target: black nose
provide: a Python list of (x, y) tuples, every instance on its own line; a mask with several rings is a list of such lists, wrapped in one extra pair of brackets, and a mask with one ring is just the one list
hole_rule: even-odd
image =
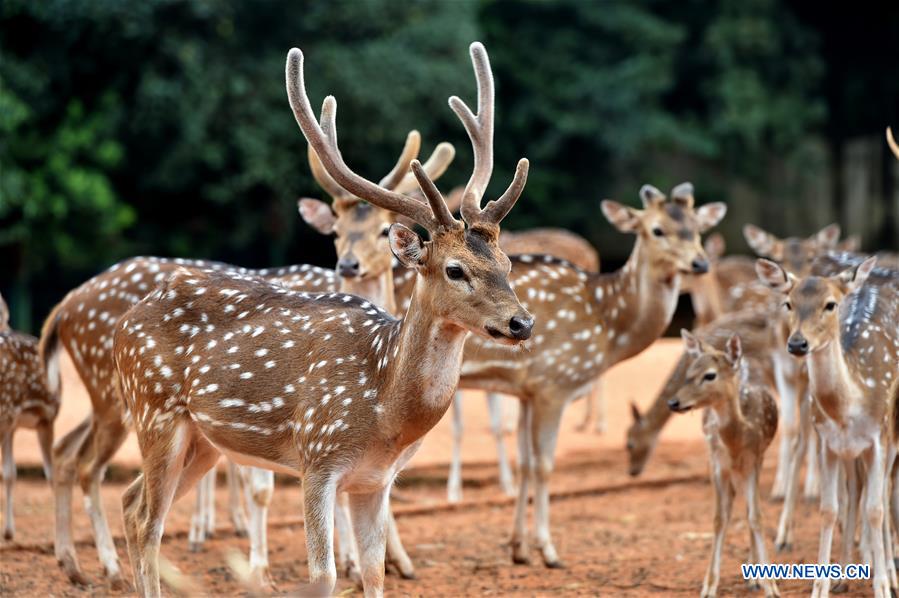
[(353, 257), (346, 257), (340, 259), (337, 264), (337, 273), (341, 276), (347, 278), (353, 278), (359, 275), (360, 264), (357, 258)]
[(666, 402), (670, 410), (675, 411), (679, 409), (680, 405), (679, 400), (675, 398), (674, 399), (670, 399)]
[(709, 269), (709, 264), (706, 259), (696, 258), (691, 263), (693, 273), (700, 274), (707, 273)]
[(534, 323), (534, 319), (530, 317), (513, 316), (509, 323), (510, 334), (516, 339), (521, 340), (526, 340), (530, 338)]
[(805, 337), (798, 335), (792, 335), (789, 339), (787, 345), (788, 352), (796, 356), (803, 356), (807, 354), (809, 350), (809, 344)]

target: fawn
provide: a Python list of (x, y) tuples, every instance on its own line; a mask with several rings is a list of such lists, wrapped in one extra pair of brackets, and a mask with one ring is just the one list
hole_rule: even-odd
[[(774, 262), (759, 259), (756, 266), (760, 279), (781, 295), (789, 326), (788, 350), (792, 355), (805, 358), (814, 406), (815, 424), (821, 443), (821, 531), (817, 563), (830, 563), (832, 538), (838, 511), (839, 465), (850, 475), (858, 457), (864, 463), (866, 471), (862, 520), (869, 540), (873, 563), (873, 590), (878, 598), (888, 596), (895, 576), (891, 566), (892, 556), (889, 510), (888, 476), (895, 458), (895, 404), (899, 388), (899, 330), (895, 324), (899, 312), (899, 271), (875, 268), (877, 258), (869, 258), (856, 267), (830, 276), (796, 277)], [(844, 532), (849, 538), (849, 548), (844, 548), (843, 559), (850, 558), (854, 524), (853, 497), (849, 497), (850, 512)], [(819, 579), (814, 582), (813, 596), (828, 596), (830, 579)]]
[[(778, 417), (777, 405), (772, 395), (755, 377), (759, 365), (743, 355), (740, 337), (734, 334), (727, 341), (723, 352), (705, 343), (686, 330), (681, 330), (685, 349), (692, 360), (686, 372), (686, 383), (668, 403), (672, 411), (680, 413), (703, 407), (703, 430), (708, 444), (715, 497), (714, 538), (710, 563), (703, 583), (701, 597), (716, 596), (720, 577), (721, 553), (736, 490), (743, 487), (747, 503), (750, 534), (750, 562), (764, 565), (768, 562), (763, 531), (759, 494), (759, 480), (765, 451), (776, 433)], [(758, 580), (766, 596), (780, 596), (774, 580)]]
[(326, 98), (319, 124), (304, 90), (302, 53), (294, 48), (288, 55), (286, 70), (288, 96), (299, 126), (333, 179), (350, 193), (380, 207), (408, 216), (431, 233), (428, 243), (402, 224), (392, 224), (387, 235), (394, 255), (419, 276), (406, 316), (399, 321), (369, 302), (350, 295), (297, 293), (252, 277), (224, 273), (179, 271), (122, 317), (115, 334), (114, 351), (119, 383), (134, 420), (144, 460), (144, 472), (122, 497), (127, 539), (138, 590), (142, 595), (159, 595), (158, 554), (163, 522), (172, 501), (189, 489), (222, 451), (239, 462), (258, 464), (302, 477), (310, 579), (318, 591), (332, 592), (336, 577), (333, 549), (333, 514), (337, 491), (348, 491), (366, 596), (382, 594), (389, 490), (396, 475), (418, 447), (422, 436), (445, 414), (457, 381), (465, 338), (469, 332), (516, 346), (530, 337), (534, 319), (520, 305), (507, 280), (509, 262), (498, 246), (499, 223), (521, 195), (527, 175), (527, 160), (520, 161), (512, 184), (499, 199), (479, 207), (492, 171), (493, 87), (486, 50), (477, 42), (470, 48), (479, 89), (477, 116), (455, 97), (449, 101), (470, 135), (476, 163), (462, 200), (463, 223), (452, 217), (441, 194), (416, 160), (411, 166), (428, 204), (383, 188), (360, 177), (346, 166), (337, 147), (334, 98)]
[(0, 441), (2, 445), (2, 469), (5, 499), (5, 508), (3, 526), (3, 538), (11, 541), (14, 537), (13, 492), (16, 479), (16, 468), (13, 451), (13, 438), (17, 428), (32, 428), (36, 430), (42, 455), (44, 473), (48, 482), (52, 481), (52, 464), (53, 424), (59, 409), (59, 393), (52, 392), (47, 388), (46, 380), (38, 355), (38, 340), (32, 336), (14, 331), (9, 327), (9, 311), (4, 299), (0, 295)]

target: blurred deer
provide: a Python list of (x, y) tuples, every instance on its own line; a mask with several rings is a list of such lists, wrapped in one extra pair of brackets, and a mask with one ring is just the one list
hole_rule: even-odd
[[(686, 383), (668, 403), (672, 411), (680, 413), (703, 407), (703, 429), (709, 448), (712, 481), (715, 492), (714, 538), (710, 563), (703, 583), (701, 597), (716, 597), (720, 574), (721, 553), (736, 490), (742, 487), (746, 497), (750, 538), (749, 563), (768, 564), (759, 497), (759, 480), (765, 452), (776, 432), (778, 419), (776, 402), (761, 380), (757, 379), (758, 364), (744, 356), (739, 335), (733, 335), (727, 341), (723, 352), (704, 343), (686, 330), (681, 330), (685, 348), (691, 360), (686, 373)], [(775, 581), (768, 579), (752, 582), (757, 588), (760, 584), (766, 596), (780, 596)]]
[[(854, 459), (861, 458), (866, 470), (862, 521), (867, 530), (873, 562), (873, 590), (877, 598), (889, 596), (891, 585), (895, 585), (895, 574), (891, 566), (892, 554), (889, 511), (888, 475), (895, 459), (895, 403), (899, 390), (899, 330), (895, 324), (899, 313), (899, 273), (890, 270), (876, 271), (876, 258), (870, 258), (857, 267), (832, 276), (811, 276), (798, 278), (773, 261), (759, 260), (757, 267), (760, 279), (782, 295), (789, 326), (788, 350), (792, 355), (805, 358), (814, 405), (815, 426), (822, 444), (821, 459), (821, 533), (817, 563), (830, 563), (832, 537), (838, 511), (839, 465), (843, 465), (847, 475), (854, 467)], [(828, 596), (830, 579), (815, 580), (813, 596)], [(854, 517), (849, 515), (844, 533), (851, 538)]]
[[(144, 461), (144, 472), (123, 496), (127, 540), (138, 589), (142, 595), (160, 595), (158, 561), (162, 525), (170, 505), (202, 476), (222, 451), (243, 462), (262, 464), (303, 478), (305, 522), (311, 585), (326, 594), (332, 593), (336, 577), (333, 548), (333, 513), (338, 491), (348, 491), (366, 595), (382, 595), (389, 491), (395, 476), (419, 446), (422, 436), (444, 415), (456, 386), (465, 338), (470, 332), (514, 346), (529, 338), (534, 320), (521, 306), (507, 282), (508, 260), (498, 247), (499, 223), (520, 196), (527, 175), (527, 160), (520, 161), (509, 190), (482, 209), (479, 204), (492, 172), (493, 84), (485, 49), (477, 42), (470, 48), (478, 84), (478, 115), (454, 97), (449, 101), (470, 134), (476, 163), (462, 200), (463, 223), (452, 217), (442, 196), (417, 160), (410, 164), (428, 204), (381, 187), (355, 174), (344, 163), (337, 146), (334, 98), (326, 98), (319, 124), (305, 91), (302, 53), (294, 48), (288, 55), (286, 72), (288, 95), (298, 123), (329, 174), (348, 192), (380, 207), (407, 216), (431, 232), (428, 243), (402, 224), (392, 224), (388, 236), (393, 254), (419, 277), (406, 318), (397, 320), (369, 302), (351, 295), (295, 293), (258, 279), (223, 273), (178, 271), (157, 290), (123, 316), (116, 332), (114, 351), (122, 392), (133, 414)], [(163, 384), (161, 389), (145, 382), (147, 370)], [(201, 359), (194, 362), (191, 347), (203, 347)], [(150, 337), (151, 353), (142, 355)]]
[(38, 357), (38, 340), (32, 336), (14, 331), (9, 327), (9, 311), (4, 299), (0, 295), (0, 441), (2, 445), (2, 468), (5, 502), (3, 525), (3, 539), (12, 541), (15, 531), (13, 505), (13, 491), (17, 475), (13, 449), (13, 438), (17, 428), (30, 428), (36, 430), (42, 457), (44, 474), (48, 482), (52, 482), (52, 464), (53, 424), (59, 409), (58, 393), (48, 388), (45, 376)]

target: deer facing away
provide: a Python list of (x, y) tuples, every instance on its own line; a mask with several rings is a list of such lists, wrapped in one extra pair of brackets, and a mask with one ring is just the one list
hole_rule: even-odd
[(13, 510), (13, 492), (16, 479), (16, 468), (13, 451), (13, 438), (17, 428), (32, 428), (36, 430), (43, 460), (44, 475), (50, 482), (52, 478), (51, 460), (53, 437), (53, 424), (59, 409), (59, 394), (48, 389), (45, 376), (38, 355), (38, 340), (29, 335), (14, 331), (9, 326), (9, 312), (4, 299), (0, 295), (0, 440), (2, 444), (2, 466), (5, 506), (3, 522), (3, 539), (13, 540), (15, 530)]
[[(759, 480), (765, 451), (775, 435), (777, 426), (777, 404), (763, 383), (756, 383), (753, 374), (759, 370), (757, 364), (744, 357), (739, 336), (733, 335), (726, 343), (724, 351), (718, 351), (685, 330), (681, 330), (685, 348), (692, 360), (686, 372), (686, 382), (668, 404), (673, 412), (686, 412), (696, 408), (704, 408), (703, 429), (709, 448), (712, 482), (715, 493), (714, 537), (711, 558), (700, 596), (711, 597), (716, 596), (720, 575), (721, 553), (736, 490), (743, 487), (746, 497), (750, 538), (750, 563), (764, 564), (768, 562), (763, 531), (759, 492)], [(774, 580), (761, 580), (754, 585), (761, 585), (766, 596), (780, 596)]]

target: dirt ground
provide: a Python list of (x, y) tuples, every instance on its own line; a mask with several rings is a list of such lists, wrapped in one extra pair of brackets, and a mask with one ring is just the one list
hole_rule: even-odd
[[(707, 478), (707, 458), (696, 415), (675, 417), (642, 478), (627, 477), (623, 437), (629, 421), (627, 404), (632, 399), (645, 408), (657, 392), (679, 352), (679, 344), (663, 340), (643, 355), (611, 371), (604, 382), (609, 404), (609, 431), (603, 436), (573, 430), (583, 411), (582, 403), (570, 407), (563, 425), (556, 473), (552, 483), (552, 531), (566, 569), (545, 570), (535, 549), (531, 566), (512, 565), (509, 546), (514, 501), (502, 495), (497, 484), (494, 450), (482, 401), (476, 393), (465, 397), (464, 502), (454, 506), (444, 501), (450, 430), (446, 418), (427, 438), (424, 447), (400, 481), (394, 507), (398, 525), (417, 572), (417, 580), (403, 580), (388, 574), (386, 593), (404, 596), (697, 595), (708, 561), (711, 540), (713, 497)], [(86, 588), (72, 588), (56, 565), (52, 545), (53, 510), (50, 489), (41, 479), (31, 474), (38, 459), (30, 433), (20, 433), (16, 446), (22, 474), (16, 489), (16, 541), (0, 544), (0, 595), (35, 596), (111, 595), (102, 578), (85, 513), (76, 507), (76, 539), (82, 566), (96, 585)], [(201, 553), (189, 553), (186, 540), (193, 495), (176, 504), (167, 522), (162, 554), (199, 584), (200, 595), (248, 595), (247, 589), (237, 582), (226, 564), (229, 553), (246, 554), (247, 540), (233, 536), (222, 489), (219, 494), (218, 532)], [(272, 506), (269, 529), (270, 560), (278, 594), (295, 593), (307, 576), (301, 493), (298, 482), (280, 478)], [(749, 595), (739, 573), (739, 564), (749, 557), (744, 501), (739, 496), (725, 546), (719, 595)], [(140, 457), (134, 448), (125, 447), (102, 494), (123, 565), (128, 568), (122, 530), (120, 496)], [(801, 504), (797, 516), (797, 532), (793, 552), (774, 556), (777, 562), (816, 562), (818, 516), (815, 505)], [(68, 393), (58, 429), (70, 427), (84, 416), (87, 398)], [(766, 501), (763, 506), (769, 552), (781, 504)], [(779, 586), (786, 595), (807, 595), (810, 582), (783, 582)], [(764, 495), (770, 486), (775, 457), (770, 451), (763, 481)], [(870, 594), (868, 582), (852, 582), (849, 596)], [(358, 594), (350, 583), (341, 578), (336, 592), (346, 595)], [(506, 443), (514, 456), (514, 438), (509, 436)]]

